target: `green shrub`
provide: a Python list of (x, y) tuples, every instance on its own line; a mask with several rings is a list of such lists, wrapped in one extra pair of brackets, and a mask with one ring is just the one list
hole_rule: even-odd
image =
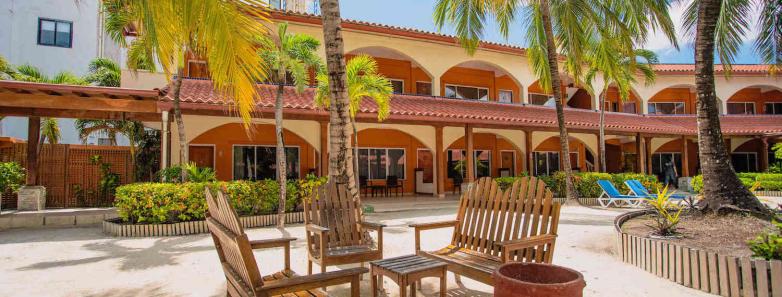
[(763, 181), (782, 182), (782, 174), (768, 173), (764, 173), (762, 174), (758, 174), (755, 178), (756, 181), (765, 182)]
[[(273, 180), (262, 181), (240, 181), (199, 183), (191, 182), (178, 184), (168, 183), (138, 183), (121, 186), (116, 191), (115, 206), (120, 217), (123, 221), (133, 223), (171, 223), (183, 221), (201, 220), (205, 218), (207, 208), (204, 189), (208, 186), (213, 189), (222, 189), (227, 195), (230, 202), (240, 216), (271, 214), (277, 213), (279, 190), (277, 182)], [(300, 187), (300, 181), (294, 180), (287, 183), (286, 208), (287, 212), (293, 211), (300, 203), (301, 196)]]
[(189, 182), (193, 182), (197, 183), (202, 182), (213, 182), (217, 180), (215, 171), (211, 168), (207, 167), (198, 167), (194, 162), (190, 162), (182, 167), (187, 171), (187, 177)]
[(694, 177), (693, 177), (691, 181), (691, 185), (693, 189), (696, 193), (701, 193), (703, 186), (703, 179), (702, 175), (698, 175)]
[(25, 170), (18, 163), (14, 162), (0, 162), (0, 194), (8, 190), (15, 191), (24, 183), (25, 175)]
[(767, 260), (782, 260), (782, 222), (774, 221), (773, 223), (776, 230), (772, 230), (767, 232), (762, 233), (755, 239), (748, 242), (751, 251), (753, 252), (753, 256), (763, 258)]
[[(746, 188), (752, 188), (758, 182), (758, 190), (773, 191), (782, 191), (782, 174), (766, 173), (737, 173), (737, 175)], [(695, 192), (701, 193), (703, 187), (702, 176), (699, 175), (694, 177), (691, 183)]]
[[(620, 173), (614, 174), (608, 173), (585, 172), (583, 173), (574, 173), (574, 185), (580, 197), (587, 198), (599, 197), (602, 192), (602, 190), (596, 182), (601, 179), (611, 181), (618, 190), (622, 193), (627, 193), (629, 190), (625, 184), (625, 180), (634, 179), (639, 180), (650, 192), (654, 192), (661, 187), (661, 183), (659, 183), (655, 175), (650, 175), (631, 173)], [(565, 172), (556, 172), (550, 176), (540, 176), (539, 178), (543, 180), (552, 191), (559, 197), (563, 197), (565, 192)]]

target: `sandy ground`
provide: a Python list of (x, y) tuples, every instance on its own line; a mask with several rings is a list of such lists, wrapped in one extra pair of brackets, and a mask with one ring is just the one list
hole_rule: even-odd
[[(211, 239), (208, 235), (135, 239), (113, 238), (103, 235), (99, 227), (90, 228), (20, 229), (0, 232), (0, 296), (224, 296), (225, 282)], [(581, 207), (564, 207), (561, 218), (560, 233), (554, 258), (555, 264), (571, 267), (583, 273), (587, 283), (584, 296), (710, 296), (701, 292), (683, 287), (621, 262), (613, 256), (614, 238), (612, 220), (619, 211), (593, 209)], [(413, 253), (414, 236), (410, 228), (405, 227), (410, 223), (453, 219), (455, 212), (455, 201), (438, 203), (415, 202), (405, 207), (379, 203), (375, 206), (378, 213), (368, 215), (369, 220), (386, 224), (385, 237), (385, 256), (390, 257)], [(449, 273), (448, 296), (491, 296), (492, 288), (463, 277), (465, 287), (459, 287)], [(255, 251), (261, 271), (267, 274), (282, 268), (282, 249)], [(304, 230), (303, 225), (292, 225), (284, 233), (274, 228), (262, 228), (247, 230), (252, 239), (274, 238), (283, 235), (303, 238)], [(451, 229), (430, 231), (423, 236), (423, 249), (435, 249), (443, 246), (449, 241)], [(306, 252), (303, 239), (293, 243), (292, 267), (300, 273), (306, 272)], [(437, 296), (438, 287), (436, 279), (427, 279), (419, 293), (423, 296)], [(384, 285), (390, 296), (398, 296), (398, 287), (387, 278)], [(346, 286), (329, 288), (329, 293), (334, 296), (348, 296)], [(362, 283), (362, 296), (370, 296), (368, 277)]]

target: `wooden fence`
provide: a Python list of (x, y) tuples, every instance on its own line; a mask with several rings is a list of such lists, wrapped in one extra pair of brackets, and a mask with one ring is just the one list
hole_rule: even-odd
[[(55, 145), (46, 144), (42, 147), (39, 159), (39, 183), (46, 187), (47, 193), (46, 207), (60, 208), (65, 207), (83, 207), (112, 205), (113, 199), (113, 193), (103, 198), (99, 193), (98, 187), (102, 174), (100, 166), (91, 162), (91, 156), (101, 156), (101, 162), (111, 165), (111, 172), (118, 174), (120, 178), (120, 184), (128, 183), (133, 181), (133, 168), (131, 161), (129, 148), (122, 146), (104, 146), (59, 144)], [(17, 162), (26, 168), (26, 143), (14, 143), (4, 147), (0, 147), (0, 162)], [(16, 208), (17, 199), (15, 194), (5, 192), (2, 196), (2, 209)]]
[(777, 297), (782, 296), (782, 260), (773, 260), (753, 259), (749, 257), (734, 257), (722, 255), (712, 252), (678, 245), (665, 241), (635, 236), (621, 231), (621, 225), (627, 220), (647, 212), (640, 211), (623, 214), (616, 218), (615, 225), (618, 237), (617, 245), (618, 255), (622, 261), (640, 268), (648, 272), (690, 288), (717, 295), (733, 297)]

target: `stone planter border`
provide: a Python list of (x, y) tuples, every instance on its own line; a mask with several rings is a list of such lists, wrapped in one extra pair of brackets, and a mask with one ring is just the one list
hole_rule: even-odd
[[(143, 237), (166, 236), (173, 236), (208, 233), (206, 222), (202, 220), (167, 224), (123, 224), (119, 218), (103, 220), (103, 230), (106, 234), (119, 237)], [(270, 215), (246, 216), (240, 217), (240, 222), (244, 228), (271, 226), (276, 224), (277, 216), (275, 213)], [(292, 213), (286, 213), (286, 223), (290, 224), (303, 223), (304, 219), (304, 212), (294, 212)]]
[(617, 256), (624, 262), (640, 268), (648, 272), (690, 288), (717, 295), (733, 297), (746, 297), (755, 296), (759, 297), (782, 296), (782, 261), (778, 260), (769, 261), (747, 257), (731, 257), (704, 250), (682, 246), (665, 241), (635, 236), (622, 232), (621, 225), (628, 220), (648, 213), (647, 209), (623, 214), (616, 217), (614, 224), (617, 237)]
[(765, 196), (778, 197), (782, 197), (782, 191), (757, 191), (754, 193), (758, 196)]

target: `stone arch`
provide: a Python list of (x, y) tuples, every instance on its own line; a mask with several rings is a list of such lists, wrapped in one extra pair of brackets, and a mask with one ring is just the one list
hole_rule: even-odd
[[(561, 87), (563, 94), (563, 98), (568, 99), (566, 106), (583, 109), (595, 109), (593, 97), (586, 89), (576, 86), (573, 79), (568, 76), (563, 76)], [(528, 97), (526, 102), (532, 104), (550, 106), (554, 106), (554, 102), (550, 100), (545, 101), (545, 104), (542, 103), (546, 96), (550, 99), (551, 93), (543, 91), (544, 88), (539, 83), (539, 79), (530, 84), (527, 88)]]
[[(489, 130), (478, 130), (473, 132), (473, 150), (490, 151), (490, 172), (492, 176), (499, 176), (498, 168), (503, 168), (501, 157), (502, 151), (514, 151), (514, 170), (513, 175), (517, 175), (524, 171), (526, 161), (524, 150), (515, 142), (510, 139), (507, 134)], [(444, 142), (445, 154), (445, 159), (447, 163), (449, 150), (465, 150), (465, 141), (464, 134), (448, 142)], [(447, 185), (450, 185), (450, 179), (447, 178)]]
[(488, 95), (489, 100), (498, 102), (499, 90), (509, 90), (513, 92), (512, 103), (521, 103), (523, 98), (524, 91), (523, 86), (519, 78), (506, 68), (493, 62), (479, 59), (470, 59), (454, 64), (445, 70), (438, 79), (440, 83), (441, 96), (448, 96), (446, 90), (446, 85), (467, 86), (485, 88), (489, 90)]
[[(570, 163), (573, 163), (574, 167), (582, 171), (587, 171), (590, 169), (587, 163), (587, 159), (588, 154), (592, 156), (593, 160), (598, 157), (595, 151), (584, 141), (582, 141), (581, 137), (576, 137), (575, 134), (569, 137), (570, 153), (578, 153), (578, 160), (574, 162), (573, 158)], [(558, 152), (561, 154), (560, 142), (559, 141), (559, 136), (549, 136), (533, 144), (533, 152)], [(560, 154), (560, 168), (562, 168), (562, 157)], [(594, 161), (591, 166), (597, 166)]]
[[(753, 114), (761, 114), (765, 113), (765, 103), (770, 102), (782, 102), (782, 88), (773, 85), (760, 84), (756, 85), (751, 85), (737, 90), (727, 97), (726, 108), (728, 103), (746, 103), (748, 106), (739, 105), (735, 105), (731, 108), (724, 110), (729, 114), (738, 114), (747, 113), (751, 109)], [(752, 108), (749, 107), (751, 104)]]
[(417, 89), (417, 82), (427, 82), (431, 85), (433, 83), (434, 75), (418, 61), (406, 53), (399, 50), (383, 46), (364, 46), (352, 50), (346, 53), (346, 57), (348, 60), (354, 56), (362, 54), (372, 56), (377, 62), (380, 74), (381, 74), (392, 80), (398, 80), (403, 82), (403, 93), (417, 94), (426, 92)]
[[(626, 107), (631, 109), (630, 105), (626, 105), (623, 103), (634, 103), (634, 108), (635, 112), (631, 112), (637, 114), (641, 114), (643, 109), (642, 110), (643, 101), (640, 96), (636, 89), (631, 87), (627, 101), (622, 102), (617, 89), (613, 84), (606, 89), (601, 92), (601, 97), (606, 92), (606, 102), (610, 104), (610, 109), (606, 109), (607, 111), (622, 112), (626, 112), (625, 106)], [(603, 109), (605, 107), (600, 105), (599, 109)], [(598, 97), (596, 102), (599, 102), (599, 97)]]

